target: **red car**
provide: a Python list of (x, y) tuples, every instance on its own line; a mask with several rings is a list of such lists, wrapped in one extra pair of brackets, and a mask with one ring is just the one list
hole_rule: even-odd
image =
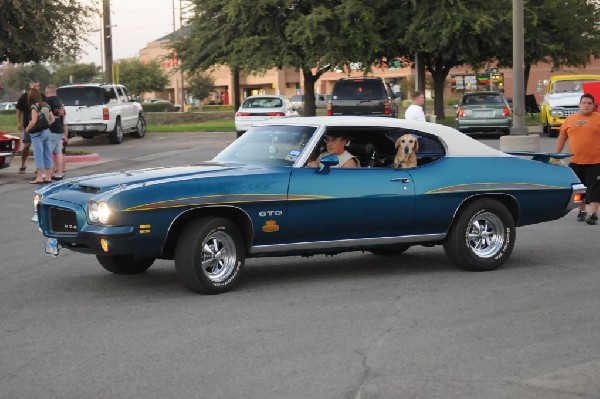
[(21, 141), (19, 137), (6, 133), (0, 132), (0, 169), (5, 168), (9, 166), (16, 152), (20, 149), (20, 145)]

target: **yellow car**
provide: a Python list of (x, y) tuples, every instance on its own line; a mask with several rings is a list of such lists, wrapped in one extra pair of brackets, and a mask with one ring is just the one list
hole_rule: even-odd
[(551, 137), (557, 137), (561, 126), (566, 117), (579, 111), (579, 104), (580, 98), (583, 93), (583, 82), (591, 82), (600, 81), (600, 75), (561, 75), (551, 77), (547, 83), (546, 92), (544, 99), (541, 105), (541, 120), (543, 131)]

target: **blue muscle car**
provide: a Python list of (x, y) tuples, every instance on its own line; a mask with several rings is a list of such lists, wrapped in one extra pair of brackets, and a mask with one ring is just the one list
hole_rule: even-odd
[[(243, 271), (245, 258), (266, 256), (332, 254), (349, 251), (368, 251), (377, 255), (400, 254), (415, 245), (442, 245), (452, 263), (467, 270), (484, 271), (496, 269), (510, 257), (515, 241), (515, 227), (559, 219), (579, 205), (585, 188), (570, 169), (546, 162), (552, 155), (522, 153), (515, 156), (491, 148), (449, 127), (433, 124), (388, 118), (346, 117), (312, 117), (264, 122), (252, 128), (213, 159), (194, 166), (167, 167), (100, 174), (69, 179), (37, 189), (35, 201), (37, 221), (46, 241), (46, 253), (57, 256), (60, 248), (94, 255), (105, 269), (116, 274), (141, 273), (151, 266), (155, 259), (174, 259), (176, 271), (183, 284), (194, 291), (211, 294), (225, 292), (235, 285)], [(325, 150), (325, 135), (349, 137), (347, 148), (360, 162), (360, 168), (338, 168), (339, 157), (333, 155), (322, 157), (319, 167), (307, 167), (308, 162)], [(417, 167), (394, 168), (395, 141), (404, 134), (411, 134), (418, 142)], [(538, 160), (525, 159), (521, 155), (537, 155)]]

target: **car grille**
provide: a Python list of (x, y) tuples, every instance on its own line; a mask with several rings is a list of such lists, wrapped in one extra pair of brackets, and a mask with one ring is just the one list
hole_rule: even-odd
[(579, 108), (577, 107), (575, 108), (564, 108), (564, 116), (566, 117), (576, 113), (579, 112)]
[(50, 231), (54, 233), (77, 233), (77, 227), (76, 212), (67, 209), (52, 207), (50, 207), (49, 211), (50, 219)]
[(9, 140), (10, 141), (1, 141), (0, 144), (0, 151), (6, 151), (11, 152), (13, 149), (13, 142)]

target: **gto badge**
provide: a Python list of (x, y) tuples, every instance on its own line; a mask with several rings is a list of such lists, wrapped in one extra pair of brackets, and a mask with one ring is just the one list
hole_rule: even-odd
[(273, 216), (280, 216), (284, 213), (281, 211), (260, 211), (259, 214), (260, 217)]
[(263, 226), (262, 227), (263, 232), (268, 233), (275, 232), (279, 231), (280, 227), (277, 224), (275, 220), (267, 220)]

